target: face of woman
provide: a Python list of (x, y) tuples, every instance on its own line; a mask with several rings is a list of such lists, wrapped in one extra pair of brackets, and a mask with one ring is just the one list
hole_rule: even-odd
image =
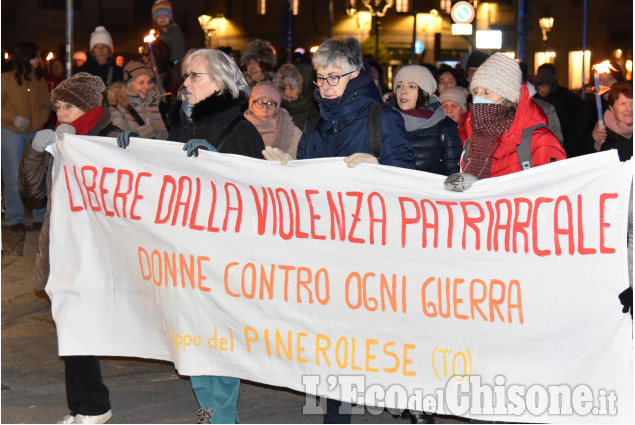
[(59, 122), (69, 124), (76, 120), (78, 118), (85, 114), (81, 109), (69, 103), (61, 101), (57, 101), (54, 106), (54, 110), (56, 111)]
[(610, 108), (613, 113), (618, 121), (628, 125), (633, 125), (633, 99), (626, 97), (622, 92), (611, 107)]
[(300, 94), (300, 91), (292, 86), (293, 85), (287, 84), (285, 82), (284, 89), (284, 95), (289, 101), (293, 101), (297, 100)]
[(255, 81), (259, 82), (260, 81), (264, 78), (264, 74), (258, 62), (254, 61), (250, 61), (247, 67), (247, 72), (250, 77)]
[(500, 102), (503, 98), (499, 95), (488, 89), (478, 87), (472, 90), (474, 96), (476, 96), (493, 101), (495, 103), (496, 103)]
[(418, 98), (418, 91), (419, 87), (415, 82), (411, 81), (398, 81), (395, 87), (395, 93), (398, 105), (401, 110), (406, 111), (415, 109)]
[(457, 84), (456, 80), (450, 72), (446, 72), (440, 76), (437, 88), (440, 95), (446, 88), (447, 88), (456, 86)]
[[(356, 71), (349, 73), (342, 67), (337, 64), (330, 64), (326, 67), (321, 67), (317, 68), (316, 73), (317, 81), (320, 93), (321, 96), (326, 99), (333, 99), (338, 98), (343, 94), (348, 83), (351, 79), (357, 77), (360, 71)], [(336, 84), (332, 85), (326, 80), (329, 76), (333, 80), (338, 79)]]
[(103, 43), (96, 43), (92, 50), (92, 53), (98, 63), (102, 65), (106, 63), (111, 53), (110, 47)]
[(275, 116), (277, 107), (277, 103), (272, 99), (268, 97), (264, 96), (257, 99), (254, 99), (251, 101), (250, 108), (253, 115), (262, 121), (269, 121)]
[(196, 104), (207, 98), (216, 92), (220, 91), (221, 87), (210, 78), (211, 76), (204, 60), (201, 56), (195, 56), (190, 62), (186, 70), (187, 78), (185, 78), (184, 85), (187, 90), (187, 99), (190, 104)]
[(143, 99), (146, 99), (150, 90), (152, 89), (153, 85), (152, 81), (150, 76), (146, 75), (140, 75), (132, 80), (129, 86), (130, 90), (137, 95)]
[(457, 123), (461, 122), (460, 121), (462, 116), (462, 112), (461, 107), (457, 102), (449, 100), (445, 100), (447, 101), (442, 102), (442, 107), (448, 117), (449, 117)]

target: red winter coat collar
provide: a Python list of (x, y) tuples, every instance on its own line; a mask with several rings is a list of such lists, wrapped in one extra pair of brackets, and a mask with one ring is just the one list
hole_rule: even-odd
[[(540, 123), (548, 124), (547, 117), (539, 106), (531, 100), (526, 86), (522, 84), (520, 99), (515, 115), (514, 120), (509, 129), (500, 136), (497, 141), (497, 148), (492, 158), (491, 177), (509, 174), (521, 170), (517, 154), (517, 147), (521, 142), (522, 130)], [(534, 132), (531, 143), (532, 161), (532, 166), (537, 166), (552, 162), (552, 159), (559, 160), (566, 159), (566, 155), (556, 137), (546, 128), (539, 128)], [(470, 140), (473, 132), (471, 112), (468, 112), (465, 129), (468, 138)]]

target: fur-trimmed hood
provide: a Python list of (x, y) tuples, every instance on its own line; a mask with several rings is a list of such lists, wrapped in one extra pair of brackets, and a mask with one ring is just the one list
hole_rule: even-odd
[(116, 82), (111, 85), (108, 89), (107, 98), (109, 106), (118, 106), (124, 109), (128, 108), (130, 101), (127, 91), (121, 82)]
[(231, 94), (225, 90), (223, 91), (212, 95), (193, 106), (191, 116), (192, 121), (197, 124), (230, 109), (240, 110), (240, 106), (247, 97), (242, 91), (240, 93), (238, 98), (233, 98)]
[(242, 51), (240, 57), (240, 65), (245, 71), (250, 61), (255, 61), (259, 63), (263, 69), (263, 72), (273, 71), (276, 68), (277, 62), (273, 49), (270, 43), (264, 40), (256, 39), (249, 42)]

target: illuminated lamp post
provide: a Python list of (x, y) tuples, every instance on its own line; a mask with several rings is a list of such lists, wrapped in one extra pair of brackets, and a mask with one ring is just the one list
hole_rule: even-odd
[(549, 12), (545, 12), (545, 13), (539, 20), (540, 27), (542, 32), (542, 40), (544, 45), (546, 46), (546, 43), (548, 39), (548, 35), (547, 35), (551, 30), (553, 28), (554, 22), (554, 18), (550, 16), (549, 17)]
[(202, 15), (198, 17), (199, 24), (204, 32), (205, 36), (206, 47), (212, 48), (213, 40), (214, 36), (218, 33), (220, 34), (223, 32), (226, 25), (226, 19), (223, 14), (220, 14), (215, 17), (208, 15)]
[(376, 38), (375, 53), (375, 60), (378, 60), (379, 52), (379, 42), (380, 22), (380, 18), (384, 17), (388, 9), (394, 4), (394, 0), (363, 0), (363, 4), (368, 10), (374, 18), (375, 24), (375, 34)]

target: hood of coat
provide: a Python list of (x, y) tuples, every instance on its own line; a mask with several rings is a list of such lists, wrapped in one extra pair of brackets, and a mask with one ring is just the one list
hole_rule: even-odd
[(158, 98), (154, 90), (149, 90), (147, 97), (143, 99), (128, 88), (126, 88), (122, 82), (115, 82), (108, 88), (107, 97), (109, 106), (116, 106), (126, 110), (132, 102), (133, 106), (147, 104), (151, 104), (158, 101)]
[(212, 95), (193, 106), (191, 116), (192, 121), (197, 124), (210, 119), (226, 111), (234, 109), (238, 111), (240, 110), (240, 106), (247, 97), (241, 92), (238, 98), (233, 98), (231, 94), (227, 91), (223, 90)]

